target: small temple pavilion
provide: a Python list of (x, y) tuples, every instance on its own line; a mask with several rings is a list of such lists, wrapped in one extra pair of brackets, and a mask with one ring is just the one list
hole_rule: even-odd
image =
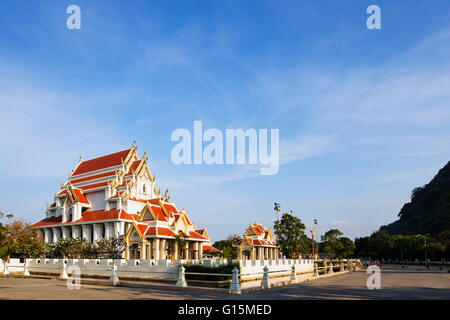
[(102, 238), (117, 237), (123, 236), (126, 245), (125, 258), (150, 259), (202, 259), (202, 251), (212, 248), (206, 229), (199, 229), (188, 217), (185, 209), (178, 211), (175, 201), (171, 202), (167, 191), (162, 197), (156, 185), (155, 179), (149, 167), (146, 153), (140, 158), (137, 152), (137, 147), (135, 142), (130, 149), (87, 160), (80, 159), (74, 170), (70, 171), (66, 182), (62, 183), (59, 191), (54, 193), (53, 204), (47, 206), (45, 218), (31, 226), (38, 230), (39, 236), (46, 242), (57, 242), (62, 239), (71, 238), (83, 238), (90, 242), (94, 242)]
[(271, 229), (267, 229), (261, 224), (256, 223), (252, 224), (247, 229), (243, 236), (243, 240), (239, 243), (235, 245), (237, 248), (237, 260), (274, 260), (278, 259), (279, 255), (279, 248), (274, 239)]

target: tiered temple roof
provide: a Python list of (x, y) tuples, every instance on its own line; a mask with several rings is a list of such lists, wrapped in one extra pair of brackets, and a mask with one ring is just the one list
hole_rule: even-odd
[(255, 222), (252, 226), (252, 223), (247, 229), (243, 236), (243, 241), (239, 245), (242, 247), (246, 242), (252, 247), (277, 247), (277, 245), (272, 234), (271, 229), (267, 229), (261, 224)]

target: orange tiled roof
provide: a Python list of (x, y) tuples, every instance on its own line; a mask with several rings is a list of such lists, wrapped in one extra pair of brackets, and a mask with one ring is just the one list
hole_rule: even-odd
[(207, 238), (201, 235), (194, 231), (189, 231), (189, 238), (198, 239), (204, 240), (208, 240)]
[(215, 252), (219, 252), (221, 251), (217, 249), (210, 245), (203, 245), (202, 248), (204, 252), (208, 250)]
[(73, 184), (74, 184), (91, 180), (98, 179), (104, 177), (115, 175), (115, 171), (111, 171), (91, 176), (74, 180), (70, 180), (70, 183)]
[(142, 160), (135, 160), (131, 165), (127, 173), (127, 175), (128, 175), (132, 174), (133, 170), (137, 170), (135, 169), (137, 168), (141, 161)]
[[(129, 214), (123, 210), (117, 209), (112, 209), (110, 210), (105, 210), (87, 211), (83, 213), (81, 218), (73, 222), (74, 223), (95, 221), (100, 220), (104, 220), (117, 219), (119, 218), (127, 220), (132, 220), (132, 217), (137, 220), (138, 216), (137, 214)], [(58, 225), (62, 223), (62, 215), (57, 217), (52, 217), (44, 219), (30, 226), (32, 227), (37, 227), (51, 225)], [(72, 221), (68, 221), (63, 224), (68, 224), (72, 223)], [(118, 216), (120, 212), (120, 217)]]
[(44, 219), (30, 226), (31, 227), (37, 227), (51, 225), (61, 224), (62, 220), (62, 216), (57, 216), (59, 217), (52, 217)]
[(83, 161), (79, 164), (71, 176), (74, 176), (85, 173), (110, 167), (121, 164), (122, 159), (125, 159), (128, 154), (130, 149), (125, 150), (114, 153), (89, 160)]
[(90, 204), (90, 203), (84, 195), (78, 188), (74, 188), (74, 192), (76, 196), (77, 197), (79, 202), (86, 204)]

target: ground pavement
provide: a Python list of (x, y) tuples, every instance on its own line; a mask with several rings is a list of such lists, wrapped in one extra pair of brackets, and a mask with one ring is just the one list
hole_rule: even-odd
[(216, 292), (212, 290), (202, 290), (186, 288), (180, 289), (175, 287), (167, 288), (146, 288), (112, 287), (82, 284), (80, 290), (69, 290), (66, 286), (64, 281), (45, 279), (4, 278), (0, 277), (0, 299), (75, 299), (98, 300), (133, 299), (163, 299), (167, 300), (206, 299), (308, 299), (450, 299), (450, 274), (447, 269), (441, 270), (437, 268), (427, 269), (423, 267), (411, 266), (404, 268), (397, 266), (383, 266), (381, 276), (381, 290), (367, 290), (366, 282), (369, 275), (363, 271), (339, 275), (332, 277), (314, 280), (302, 283), (239, 295), (229, 295), (223, 292)]

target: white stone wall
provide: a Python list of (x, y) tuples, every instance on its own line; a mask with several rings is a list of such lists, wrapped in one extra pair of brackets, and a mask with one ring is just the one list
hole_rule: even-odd
[(60, 274), (62, 271), (62, 265), (65, 260), (67, 267), (71, 265), (77, 265), (80, 269), (82, 277), (97, 276), (101, 276), (110, 277), (113, 263), (118, 266), (118, 277), (123, 279), (130, 278), (155, 279), (176, 279), (178, 276), (178, 268), (173, 266), (170, 260), (142, 260), (142, 263), (140, 260), (110, 259), (27, 259), (29, 262), (29, 272), (33, 273), (47, 273)]
[(8, 266), (8, 269), (9, 273), (13, 274), (16, 273), (23, 273), (24, 267), (24, 262), (20, 263), (20, 259), (12, 258), (11, 258), (8, 263), (5, 262), (0, 260), (0, 270), (3, 274), (5, 266), (6, 263)]
[(292, 270), (292, 265), (295, 265), (296, 271), (298, 273), (314, 273), (314, 260), (310, 259), (303, 259), (299, 260), (293, 259), (281, 259), (279, 260), (233, 260), (233, 262), (239, 263), (240, 269), (241, 279), (248, 279), (262, 276), (264, 267), (267, 266), (269, 270), (269, 274), (273, 273), (274, 274), (290, 273)]

